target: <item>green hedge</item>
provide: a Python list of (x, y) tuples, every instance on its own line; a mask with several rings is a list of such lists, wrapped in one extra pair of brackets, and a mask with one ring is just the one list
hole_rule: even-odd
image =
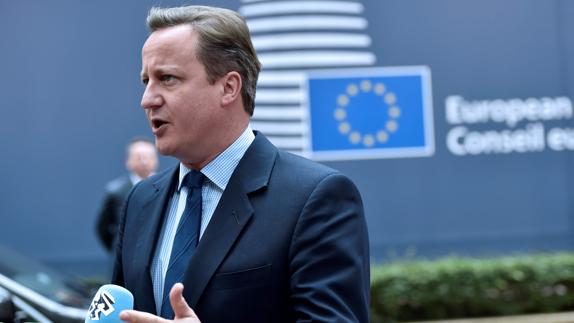
[(562, 254), (523, 256), (492, 259), (472, 259), (450, 258), (434, 261), (402, 261), (373, 267), (371, 274), (371, 319), (372, 323), (480, 317), (574, 310), (574, 254)]

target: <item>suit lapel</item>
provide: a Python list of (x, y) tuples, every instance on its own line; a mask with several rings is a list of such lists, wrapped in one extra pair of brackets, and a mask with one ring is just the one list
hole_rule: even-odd
[(149, 192), (149, 196), (143, 198), (142, 210), (138, 213), (141, 218), (139, 222), (141, 224), (138, 231), (138, 238), (136, 246), (136, 250), (141, 251), (141, 256), (133, 258), (133, 267), (136, 271), (140, 272), (143, 277), (139, 277), (137, 282), (132, 285), (137, 287), (139, 291), (133, 294), (143, 295), (147, 297), (139, 299), (140, 307), (153, 314), (156, 310), (153, 294), (153, 286), (150, 273), (150, 269), (153, 255), (161, 229), (166, 207), (171, 195), (170, 193), (173, 182), (177, 176), (179, 167), (175, 167), (174, 171), (169, 171), (163, 176), (157, 179), (153, 184), (154, 190)]
[(210, 222), (206, 229), (190, 262), (190, 266), (184, 278), (184, 285), (188, 286), (185, 290), (185, 297), (191, 307), (195, 307), (209, 281), (244, 229), (253, 215), (253, 209), (248, 194), (267, 186), (277, 153), (276, 148), (262, 135), (256, 132), (256, 137), (236, 168), (221, 198)]

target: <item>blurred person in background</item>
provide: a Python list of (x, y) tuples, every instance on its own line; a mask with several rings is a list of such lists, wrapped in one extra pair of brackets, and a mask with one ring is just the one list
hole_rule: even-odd
[(158, 158), (157, 151), (154, 144), (151, 140), (144, 138), (133, 138), (126, 147), (126, 157), (125, 166), (129, 173), (113, 180), (106, 185), (106, 191), (102, 206), (98, 216), (96, 229), (99, 240), (107, 251), (111, 253), (113, 250), (113, 245), (116, 237), (121, 209), (126, 198), (132, 187), (142, 180), (154, 174), (158, 167)]

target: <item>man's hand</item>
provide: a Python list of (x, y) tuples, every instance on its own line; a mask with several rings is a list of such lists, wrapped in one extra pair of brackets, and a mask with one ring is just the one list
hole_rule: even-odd
[(125, 310), (120, 313), (120, 319), (126, 322), (133, 323), (166, 323), (170, 322), (189, 323), (200, 323), (199, 319), (194, 312), (189, 306), (185, 300), (182, 294), (184, 286), (180, 283), (175, 283), (170, 292), (170, 302), (175, 314), (175, 319), (172, 321), (153, 315), (149, 313), (132, 310)]

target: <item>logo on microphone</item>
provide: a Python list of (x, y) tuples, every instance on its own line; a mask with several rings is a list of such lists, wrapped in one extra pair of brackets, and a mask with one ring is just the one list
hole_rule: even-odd
[(88, 311), (90, 320), (100, 320), (101, 314), (108, 316), (113, 313), (115, 309), (112, 304), (115, 304), (115, 300), (112, 295), (105, 291), (98, 291), (92, 302)]

